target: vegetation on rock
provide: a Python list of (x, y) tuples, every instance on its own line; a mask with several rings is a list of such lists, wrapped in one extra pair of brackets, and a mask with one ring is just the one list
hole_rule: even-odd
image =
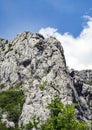
[(76, 106), (75, 104), (71, 105), (67, 104), (68, 105), (63, 105), (60, 100), (59, 96), (56, 95), (54, 99), (55, 100), (52, 100), (51, 104), (48, 105), (48, 107), (50, 110), (50, 117), (45, 124), (41, 125), (40, 129), (39, 127), (38, 129), (37, 126), (39, 122), (35, 122), (35, 119), (34, 122), (29, 122), (29, 124), (27, 124), (26, 129), (27, 130), (31, 130), (32, 128), (36, 128), (38, 130), (89, 130), (88, 124), (82, 121), (78, 120), (76, 115), (75, 112), (75, 106)]
[(62, 104), (59, 97), (57, 96), (56, 95), (54, 100), (52, 100), (51, 104), (49, 104), (48, 108), (49, 108), (51, 113), (50, 114), (50, 119), (48, 119), (46, 123), (41, 126), (41, 130), (89, 130), (88, 126), (85, 122), (81, 121), (78, 120), (76, 115), (75, 112), (75, 106), (77, 105), (72, 104), (74, 105), (68, 105), (70, 104), (64, 105)]
[(47, 82), (48, 81), (44, 81), (44, 82), (40, 84), (39, 88), (41, 89), (39, 90), (44, 90), (45, 86), (46, 88)]
[[(13, 121), (15, 123), (16, 127), (21, 113), (25, 98), (24, 99), (24, 95), (23, 92), (16, 89), (12, 89), (14, 88), (7, 90), (9, 91), (4, 91), (1, 93), (0, 94), (0, 105), (1, 113), (1, 117), (2, 119), (2, 114), (6, 112), (7, 114), (7, 118), (9, 121)], [(5, 126), (1, 123), (0, 122), (0, 127), (4, 127)], [(18, 88), (18, 85), (17, 86)]]
[(2, 89), (6, 86), (3, 84), (4, 83), (0, 84), (0, 89)]

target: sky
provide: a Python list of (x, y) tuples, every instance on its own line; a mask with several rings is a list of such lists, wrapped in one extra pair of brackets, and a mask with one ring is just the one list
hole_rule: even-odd
[(67, 65), (71, 68), (79, 70), (84, 69), (92, 69), (92, 57), (91, 59), (92, 53), (92, 0), (0, 0), (0, 37), (2, 37), (9, 40), (14, 38), (17, 34), (25, 31), (38, 32), (45, 36), (46, 37), (52, 36), (57, 38), (61, 43), (64, 49), (65, 56)]

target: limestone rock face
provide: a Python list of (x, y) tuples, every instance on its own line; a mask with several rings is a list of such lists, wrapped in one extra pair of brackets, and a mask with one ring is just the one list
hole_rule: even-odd
[(75, 71), (75, 75), (81, 78), (83, 81), (84, 82), (88, 84), (92, 85), (92, 70), (82, 70), (80, 71)]
[(21, 82), (23, 87), (22, 90), (24, 91), (26, 99), (25, 100), (19, 122), (19, 125), (23, 124), (25, 125), (26, 124), (33, 119), (34, 116), (39, 116), (41, 122), (45, 122), (46, 120), (49, 116), (49, 111), (47, 108), (48, 103), (50, 103), (56, 93), (58, 93), (61, 99), (61, 100), (64, 104), (68, 103), (71, 104), (75, 102), (78, 104), (78, 108), (76, 110), (78, 117), (82, 119), (83, 120), (88, 121), (92, 119), (92, 86), (83, 82), (83, 80), (82, 79), (72, 75), (68, 70), (66, 66), (66, 62), (65, 60), (63, 48), (60, 42), (56, 39), (52, 37), (45, 39), (42, 35), (38, 34), (34, 34), (29, 32), (25, 32), (21, 34), (18, 34), (13, 40), (8, 42), (7, 40), (1, 39), (0, 40), (0, 84), (4, 84), (4, 88), (0, 88), (0, 92), (5, 91), (12, 85), (17, 84), (15, 83)]

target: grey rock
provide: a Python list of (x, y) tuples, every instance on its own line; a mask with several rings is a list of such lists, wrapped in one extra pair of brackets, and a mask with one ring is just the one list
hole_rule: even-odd
[(15, 128), (15, 123), (13, 121), (9, 121), (7, 118), (7, 113), (3, 113), (2, 116), (2, 120), (1, 118), (2, 123), (4, 123), (5, 124), (7, 128)]
[[(6, 86), (0, 90), (2, 93), (2, 91), (6, 91), (10, 86), (15, 84), (19, 82), (21, 82), (23, 87), (22, 90), (24, 91), (25, 95), (25, 100), (19, 122), (19, 126), (24, 125), (26, 125), (30, 120), (31, 122), (34, 116), (39, 116), (42, 123), (46, 121), (49, 116), (48, 103), (50, 103), (56, 93), (60, 95), (61, 101), (65, 104), (69, 103), (67, 104), (77, 103), (78, 105), (77, 109), (78, 117), (82, 119), (83, 120), (88, 121), (92, 120), (92, 86), (83, 81), (92, 79), (91, 78), (91, 70), (89, 75), (87, 73), (87, 77), (83, 75), (85, 74), (77, 71), (70, 71), (67, 69), (63, 48), (60, 42), (56, 39), (52, 37), (45, 39), (42, 35), (38, 34), (34, 34), (29, 32), (25, 32), (21, 34), (19, 34), (11, 41), (7, 42), (7, 40), (0, 40), (0, 83), (2, 83)], [(47, 81), (43, 90), (41, 90), (40, 85), (44, 83)], [(4, 45), (6, 49), (2, 50), (2, 48)]]
[(88, 84), (92, 85), (92, 70), (86, 70), (76, 71), (78, 70), (74, 71), (76, 70), (71, 70), (70, 74), (73, 73), (74, 73), (74, 75), (78, 77), (82, 80), (84, 80), (82, 81)]
[(5, 124), (7, 128), (15, 128), (15, 126), (14, 122), (10, 121), (9, 121), (6, 119), (1, 119), (2, 123), (4, 123)]

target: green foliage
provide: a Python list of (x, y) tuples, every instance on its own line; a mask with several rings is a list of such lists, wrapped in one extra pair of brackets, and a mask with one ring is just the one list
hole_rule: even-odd
[(5, 91), (1, 93), (0, 94), (0, 107), (2, 110), (2, 112), (8, 112), (8, 118), (9, 120), (14, 122), (16, 125), (19, 119), (19, 117), (21, 113), (22, 108), (24, 101), (24, 94), (20, 91), (16, 91), (12, 89), (12, 90)]
[[(40, 125), (40, 128), (38, 128), (40, 122), (39, 117), (35, 116), (34, 115), (33, 121), (28, 123), (23, 129), (22, 127), (21, 130), (33, 130), (31, 129), (34, 128), (37, 130), (89, 130), (88, 125), (84, 122), (81, 121), (77, 119), (77, 117), (75, 113), (75, 104), (71, 105), (67, 104), (68, 105), (63, 105), (58, 95), (57, 94), (48, 106), (49, 111), (50, 109), (50, 118), (48, 119), (47, 120), (45, 124)], [(12, 87), (7, 91), (3, 91), (5, 92), (0, 93), (0, 107), (2, 111), (2, 113), (4, 112), (8, 112), (8, 119), (9, 121), (13, 121), (16, 125), (16, 128), (6, 128), (5, 123), (4, 125), (1, 121), (0, 124), (0, 130), (16, 130), (20, 130), (20, 129), (18, 129), (18, 123), (17, 125), (21, 112), (24, 101), (24, 95), (22, 91), (19, 91), (22, 85), (20, 82), (18, 83)], [(41, 83), (40, 89), (43, 90), (45, 87), (47, 83), (47, 81), (44, 81), (42, 85)]]
[(75, 113), (75, 106), (76, 106), (75, 104), (71, 105), (63, 105), (60, 100), (59, 96), (56, 95), (54, 99), (55, 100), (52, 100), (51, 104), (48, 105), (48, 107), (50, 110), (50, 117), (45, 124), (41, 125), (40, 128), (40, 129), (37, 127), (39, 123), (39, 119), (38, 122), (36, 118), (33, 119), (33, 122), (29, 122), (26, 126), (26, 130), (32, 130), (32, 128), (36, 128), (36, 130), (39, 130), (37, 129), (42, 130), (89, 130), (88, 125), (84, 122), (78, 120)]
[(33, 124), (34, 123), (30, 122), (26, 125), (26, 130), (31, 130), (33, 128)]
[(23, 83), (19, 82), (14, 85), (10, 87), (10, 90), (13, 90), (11, 89), (15, 90), (21, 90), (22, 86), (22, 84)]
[(48, 106), (50, 110), (51, 114), (50, 115), (50, 119), (47, 120), (46, 124), (44, 124), (41, 126), (41, 130), (89, 130), (88, 126), (87, 124), (83, 122), (78, 120), (75, 113), (75, 105), (70, 105), (66, 104), (68, 105), (63, 105), (61, 102), (59, 97), (57, 96), (56, 95), (54, 100), (52, 100), (51, 104), (48, 105), (50, 106)]
[(90, 129), (92, 130), (92, 120), (90, 124)]
[(4, 125), (1, 121), (0, 123), (0, 130), (8, 130), (8, 128), (6, 128), (5, 123)]
[(47, 81), (45, 81), (41, 84), (40, 85), (39, 87), (42, 91), (44, 89), (47, 83)]
[(16, 127), (17, 128), (7, 128), (5, 124), (0, 121), (0, 130), (20, 130)]
[(32, 130), (30, 129), (34, 128), (38, 129), (38, 127), (37, 127), (39, 123), (39, 117), (35, 116), (34, 115), (33, 121), (28, 123), (26, 126), (26, 130)]
[(3, 84), (4, 83), (0, 84), (0, 89), (2, 89), (6, 86)]

